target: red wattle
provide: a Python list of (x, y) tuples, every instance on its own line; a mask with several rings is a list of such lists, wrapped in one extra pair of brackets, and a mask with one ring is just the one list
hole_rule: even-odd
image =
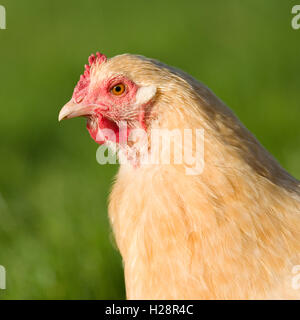
[[(89, 132), (92, 139), (97, 143), (101, 145), (108, 141), (119, 143), (121, 139), (122, 144), (127, 142), (130, 131), (131, 130), (127, 127), (125, 133), (124, 130), (120, 130), (118, 126), (115, 122), (108, 119), (99, 114), (97, 116), (97, 125), (92, 127), (92, 123), (89, 119), (87, 123), (87, 128)], [(100, 135), (99, 133), (100, 130)]]

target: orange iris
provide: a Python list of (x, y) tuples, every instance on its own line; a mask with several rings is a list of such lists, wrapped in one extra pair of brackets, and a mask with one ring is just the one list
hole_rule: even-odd
[(111, 89), (112, 94), (116, 95), (120, 95), (124, 93), (125, 89), (125, 85), (121, 83), (116, 85)]

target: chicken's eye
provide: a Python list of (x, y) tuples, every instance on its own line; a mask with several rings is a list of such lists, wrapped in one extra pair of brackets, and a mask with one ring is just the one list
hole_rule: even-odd
[(125, 89), (125, 85), (121, 83), (119, 84), (118, 84), (113, 87), (112, 86), (111, 93), (114, 95), (122, 95), (120, 94), (124, 93)]

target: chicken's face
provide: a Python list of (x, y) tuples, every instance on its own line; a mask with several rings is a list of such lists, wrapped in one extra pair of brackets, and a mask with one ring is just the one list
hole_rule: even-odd
[[(85, 65), (85, 71), (74, 90), (72, 98), (61, 110), (59, 116), (60, 120), (81, 116), (87, 118), (87, 128), (91, 136), (97, 143), (102, 144), (108, 142), (113, 142), (118, 143), (122, 135), (122, 139), (127, 139), (132, 128), (146, 129), (145, 120), (145, 109), (151, 102), (156, 93), (156, 88), (153, 86), (140, 86), (136, 83), (120, 70), (119, 72), (114, 69), (110, 68), (109, 60), (102, 54), (98, 53), (95, 55), (91, 55), (89, 59), (89, 65)], [(122, 124), (127, 129), (120, 134), (120, 127)]]

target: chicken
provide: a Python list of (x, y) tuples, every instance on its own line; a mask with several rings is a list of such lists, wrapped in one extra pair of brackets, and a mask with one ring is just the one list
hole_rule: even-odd
[[(125, 54), (108, 59), (99, 53), (89, 58), (89, 62), (74, 91), (72, 99), (60, 111), (59, 120), (80, 116), (87, 117), (87, 128), (92, 138), (99, 144), (114, 146), (117, 152), (128, 160), (121, 163), (109, 200), (109, 216), (117, 244), (123, 258), (127, 299), (300, 299), (300, 291), (295, 289), (295, 266), (300, 264), (300, 183), (283, 169), (278, 163), (240, 122), (230, 109), (205, 86), (186, 73), (157, 61), (140, 56)], [(203, 155), (204, 167), (198, 173), (188, 174), (186, 169), (191, 165), (184, 163), (173, 163), (176, 154), (171, 150), (170, 163), (148, 163), (141, 161), (142, 153), (150, 155), (153, 151), (151, 143), (152, 133), (155, 129), (179, 130), (182, 134), (185, 129), (192, 129), (192, 139), (188, 140), (192, 153), (196, 152), (195, 129), (203, 129), (204, 135)], [(129, 139), (136, 129), (146, 133), (146, 138)], [(127, 124), (126, 130), (120, 130), (123, 122)], [(120, 143), (120, 135), (129, 143)], [(165, 156), (165, 148), (159, 147), (159, 151)], [(135, 158), (129, 155), (134, 149)], [(176, 147), (180, 141), (175, 139)]]

